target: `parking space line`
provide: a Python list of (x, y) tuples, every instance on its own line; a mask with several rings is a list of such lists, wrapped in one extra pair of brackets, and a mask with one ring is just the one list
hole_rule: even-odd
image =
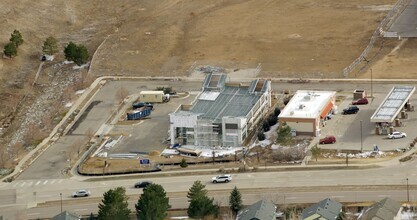
[(24, 183), (20, 186), (23, 187), (26, 183), (27, 182), (22, 182)]
[(61, 179), (57, 182), (60, 183), (64, 180), (62, 179)]
[(38, 181), (37, 182), (35, 185), (39, 185), (39, 184), (41, 181), (40, 180)]
[(47, 180), (45, 180), (43, 184), (44, 185), (49, 181)]
[(57, 180), (53, 179), (55, 180), (52, 180), (50, 184), (55, 184), (53, 183)]
[(28, 186), (31, 186), (33, 183), (33, 181), (30, 181), (28, 184)]

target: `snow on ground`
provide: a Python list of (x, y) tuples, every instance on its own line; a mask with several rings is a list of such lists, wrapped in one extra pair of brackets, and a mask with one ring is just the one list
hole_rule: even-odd
[(416, 216), (417, 218), (417, 213), (410, 211), (412, 210), (406, 210), (408, 211), (403, 211), (401, 214), (401, 219), (404, 220), (410, 220), (415, 219)]
[(73, 61), (69, 61), (65, 60), (64, 62), (63, 60), (63, 64), (71, 64), (75, 62)]
[[(384, 157), (388, 155), (392, 155), (394, 153), (390, 152), (388, 153), (381, 151), (370, 151), (366, 152), (353, 154), (347, 154), (348, 158), (361, 158), (378, 157)], [(337, 152), (336, 157), (341, 158), (346, 158), (346, 153), (338, 153)], [(331, 158), (331, 154), (329, 153), (325, 154), (322, 155), (325, 157)]]
[(76, 65), (71, 68), (74, 70), (76, 70), (86, 68), (89, 66), (89, 63), (85, 63), (87, 64), (84, 64), (80, 66)]
[(73, 103), (71, 102), (69, 102), (65, 104), (65, 107), (68, 108), (72, 107)]
[(212, 157), (213, 155), (213, 150), (215, 153), (215, 157), (221, 157), (229, 155), (234, 155), (235, 153), (235, 151), (239, 151), (243, 149), (242, 147), (220, 147), (222, 146), (214, 147), (200, 146), (186, 145), (181, 146), (181, 147), (189, 149), (193, 149), (193, 150), (197, 149), (202, 151), (200, 156), (203, 157)]
[(83, 90), (79, 90), (75, 92), (76, 95), (80, 95), (84, 93), (85, 91), (85, 89), (81, 89)]

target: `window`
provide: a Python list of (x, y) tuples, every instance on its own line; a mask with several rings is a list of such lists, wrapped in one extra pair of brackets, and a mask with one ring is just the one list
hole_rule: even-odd
[(238, 129), (238, 125), (236, 124), (230, 124), (226, 123), (225, 126), (226, 129)]

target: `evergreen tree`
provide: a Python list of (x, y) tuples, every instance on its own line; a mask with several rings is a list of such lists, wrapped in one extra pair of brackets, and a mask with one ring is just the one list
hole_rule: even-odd
[(74, 61), (78, 66), (82, 66), (80, 65), (87, 63), (89, 56), (89, 54), (87, 48), (83, 45), (78, 45), (76, 51), (76, 56), (74, 60)]
[(182, 158), (181, 163), (180, 161), (180, 166), (181, 168), (185, 168), (189, 166), (188, 165), (187, 162), (185, 158)]
[(293, 144), (294, 141), (292, 136), (291, 129), (289, 126), (284, 123), (280, 129), (279, 128), (278, 133), (277, 142), (283, 145), (289, 145)]
[(76, 57), (77, 49), (77, 45), (74, 43), (73, 42), (69, 42), (67, 46), (64, 49), (65, 58), (70, 61), (74, 61)]
[(98, 206), (99, 210), (98, 215), (98, 219), (102, 220), (125, 219), (129, 219), (130, 212), (131, 212), (128, 207), (128, 197), (126, 196), (126, 192), (125, 188), (121, 187), (118, 187), (114, 189), (111, 189), (103, 194), (103, 198), (102, 202)]
[(237, 188), (236, 186), (235, 186), (231, 193), (229, 198), (229, 202), (230, 208), (234, 215), (235, 217), (238, 213), (243, 207), (242, 197), (240, 192)]
[(137, 204), (135, 205), (137, 218), (140, 220), (163, 220), (167, 215), (167, 211), (169, 207), (169, 199), (166, 195), (165, 191), (161, 185), (151, 184), (143, 190), (143, 193), (139, 199)]
[(43, 53), (47, 54), (48, 55), (52, 55), (58, 53), (58, 44), (57, 40), (53, 37), (52, 38), (51, 36), (46, 39), (42, 48)]
[(311, 151), (313, 157), (314, 157), (316, 161), (317, 163), (318, 157), (319, 157), (321, 153), (321, 149), (317, 146), (317, 144), (313, 146), (310, 151)]
[(200, 180), (199, 182), (198, 180), (194, 182), (192, 186), (189, 190), (187, 196), (189, 202), (194, 198), (198, 197), (199, 196), (206, 196), (207, 194), (207, 190), (205, 189), (205, 185), (202, 184)]
[(14, 43), (17, 49), (24, 41), (21, 34), (18, 30), (14, 30), (12, 34), (11, 35), (10, 42)]
[(214, 203), (214, 199), (213, 198), (209, 198), (205, 195), (199, 195), (191, 200), (187, 213), (189, 217), (198, 219), (203, 218), (209, 216), (217, 217), (219, 213), (219, 206)]
[(17, 49), (14, 43), (11, 42), (7, 43), (4, 47), (4, 51), (3, 51), (5, 56), (12, 58), (12, 57), (17, 56)]

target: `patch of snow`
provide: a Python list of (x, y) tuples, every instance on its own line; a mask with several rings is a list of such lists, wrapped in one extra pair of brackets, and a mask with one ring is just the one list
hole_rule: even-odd
[(46, 55), (42, 55), (45, 56), (46, 60), (49, 61), (53, 61), (54, 59), (54, 55), (48, 55), (44, 54)]
[(270, 140), (266, 139), (262, 141), (259, 141), (259, 144), (261, 147), (265, 147), (271, 144), (272, 142)]
[(69, 102), (65, 104), (65, 107), (68, 108), (72, 107), (73, 103), (71, 102)]
[(81, 89), (83, 90), (78, 90), (74, 93), (77, 95), (83, 94), (85, 91), (85, 89)]
[(265, 132), (264, 132), (266, 140), (267, 139), (269, 139), (276, 136), (276, 132), (279, 126), (279, 123), (278, 123), (273, 126), (271, 126), (269, 131)]
[(409, 210), (405, 211), (404, 210), (401, 214), (401, 219), (404, 220), (410, 220), (415, 219), (416, 216), (417, 218), (417, 213), (413, 212), (412, 212)]
[(73, 61), (69, 61), (65, 60), (64, 62), (63, 60), (63, 64), (67, 65), (65, 64), (71, 64), (75, 62)]
[(89, 63), (85, 63), (87, 64), (84, 64), (80, 66), (76, 65), (72, 67), (74, 71), (75, 70), (86, 68), (89, 66)]

